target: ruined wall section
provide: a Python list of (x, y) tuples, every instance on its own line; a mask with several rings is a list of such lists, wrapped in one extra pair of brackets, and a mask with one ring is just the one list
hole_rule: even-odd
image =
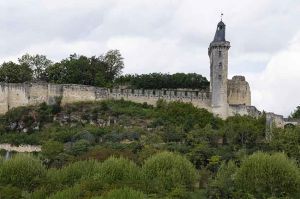
[(231, 105), (237, 105), (241, 104), (249, 106), (251, 106), (251, 94), (250, 87), (244, 76), (235, 76), (231, 79), (233, 80), (228, 80), (228, 103)]
[(229, 109), (228, 111), (229, 115), (227, 116), (231, 116), (240, 115), (242, 116), (247, 115), (258, 118), (262, 113), (258, 110), (257, 109), (255, 106), (249, 106), (241, 104), (237, 105), (229, 105)]

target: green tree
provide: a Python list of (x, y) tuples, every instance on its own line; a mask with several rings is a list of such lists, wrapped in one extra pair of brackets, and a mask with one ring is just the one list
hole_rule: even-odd
[(60, 63), (56, 63), (52, 65), (51, 65), (45, 69), (45, 73), (47, 81), (53, 83), (59, 83), (57, 84), (67, 83), (66, 78), (67, 73), (67, 69), (66, 69), (65, 65), (64, 65)]
[(81, 139), (77, 141), (76, 141), (72, 147), (71, 149), (71, 153), (74, 155), (79, 155), (87, 151), (88, 151), (88, 149), (90, 145), (90, 144), (87, 140)]
[(82, 179), (87, 179), (91, 178), (94, 174), (95, 170), (99, 165), (100, 164), (95, 161), (90, 160), (88, 161), (80, 161), (73, 163), (70, 164), (60, 169), (49, 169), (47, 173), (47, 177), (46, 181), (48, 190), (49, 192), (53, 192), (59, 190), (60, 190), (65, 187), (69, 187), (74, 185), (80, 181)]
[(101, 164), (96, 170), (94, 179), (97, 180), (101, 180), (103, 183), (108, 184), (119, 184), (123, 186), (126, 185), (139, 185), (140, 181), (140, 170), (137, 166), (136, 164), (131, 161), (121, 157), (120, 158), (110, 157)]
[(183, 132), (187, 132), (192, 129), (195, 125), (198, 125), (198, 127), (202, 128), (209, 124), (213, 117), (214, 116), (205, 109), (200, 109), (193, 106), (194, 105), (190, 103), (176, 102), (178, 101), (174, 102), (170, 102), (163, 105), (163, 103), (160, 105), (158, 104), (160, 108), (158, 109), (159, 114), (157, 118), (157, 120), (165, 125), (169, 125), (173, 126), (175, 125), (181, 127), (181, 128)]
[(250, 193), (257, 198), (280, 197), (298, 198), (300, 193), (300, 174), (299, 169), (295, 163), (287, 158), (284, 154), (278, 153), (271, 155), (261, 152), (257, 152), (244, 161), (241, 166), (237, 171), (235, 177), (235, 183), (236, 187), (246, 193)]
[(30, 191), (37, 187), (42, 181), (42, 179), (44, 179), (46, 172), (46, 170), (42, 164), (39, 160), (29, 155), (24, 155), (18, 154), (11, 159), (7, 161), (5, 161), (1, 167), (0, 174), (0, 184), (4, 185), (9, 184), (19, 188), (28, 190)]
[(49, 197), (46, 199), (76, 199), (80, 198), (81, 192), (80, 187), (78, 185), (74, 185), (76, 186), (66, 188), (53, 194)]
[(234, 187), (234, 176), (237, 169), (237, 167), (233, 161), (229, 161), (228, 163), (223, 162), (218, 171), (215, 177), (210, 184), (208, 189), (208, 193), (211, 197), (216, 198), (231, 198), (233, 197)]
[(55, 141), (49, 141), (45, 142), (42, 146), (42, 155), (47, 159), (51, 160), (55, 159), (56, 156), (62, 152), (63, 152), (64, 148), (63, 144), (59, 142)]
[(300, 119), (300, 106), (297, 106), (296, 110), (292, 113), (290, 117), (294, 119)]
[(275, 151), (280, 151), (285, 153), (291, 158), (292, 158), (296, 159), (299, 164), (300, 162), (300, 127), (295, 127), (297, 128), (276, 129), (274, 129), (272, 139), (270, 142), (271, 149)]
[(0, 198), (3, 199), (17, 199), (22, 198), (22, 190), (16, 187), (10, 186), (12, 185), (8, 185), (3, 187), (0, 186)]
[(111, 191), (105, 195), (101, 197), (92, 198), (95, 199), (144, 199), (146, 198), (144, 194), (142, 192), (133, 190), (133, 189), (124, 187), (126, 188), (118, 189), (116, 189)]
[(117, 50), (107, 51), (107, 53), (98, 57), (92, 56), (93, 57), (88, 57), (81, 55), (73, 54), (69, 56), (69, 58), (65, 59), (58, 63), (53, 64), (46, 68), (45, 73), (49, 82), (57, 83), (76, 84), (80, 84), (98, 86), (108, 86), (112, 85), (113, 80), (120, 74), (124, 66), (123, 59), (119, 51)]
[(192, 163), (182, 156), (168, 152), (163, 152), (158, 154), (154, 155), (146, 160), (142, 168), (144, 177), (145, 178), (146, 188), (149, 192), (160, 193), (165, 193), (174, 189), (183, 187), (187, 189), (187, 190), (191, 190), (194, 186), (197, 178), (197, 172)]
[(129, 74), (118, 77), (115, 82), (118, 85), (127, 85), (133, 87), (131, 88), (146, 89), (172, 89), (183, 88), (198, 89), (207, 90), (209, 86), (209, 83), (206, 78), (201, 75), (194, 73), (190, 73), (186, 74), (182, 73), (169, 74), (155, 73), (150, 73), (152, 74), (133, 75)]
[(111, 82), (117, 77), (121, 74), (123, 67), (124, 69), (124, 65), (123, 58), (119, 50), (109, 50), (106, 54), (99, 57), (102, 62), (106, 63), (107, 68), (105, 72), (106, 77), (109, 82)]
[(0, 68), (0, 82), (15, 83), (22, 83), (27, 81), (31, 81), (33, 77), (33, 72), (31, 68), (26, 64), (20, 64), (20, 65), (13, 62), (6, 62), (2, 64)]
[(262, 140), (264, 139), (265, 129), (265, 118), (263, 117), (257, 119), (250, 116), (242, 116), (236, 115), (238, 116), (229, 117), (226, 121), (223, 130), (226, 140), (229, 144), (235, 145), (241, 147), (246, 147), (251, 148), (255, 146), (257, 142), (257, 141)]
[(48, 59), (47, 58), (45, 55), (41, 55), (37, 54), (38, 55), (32, 55), (26, 54), (19, 58), (18, 60), (21, 65), (26, 65), (30, 67), (33, 72), (33, 76), (34, 80), (46, 80), (46, 76), (45, 72), (46, 68), (47, 68), (52, 65), (52, 61)]

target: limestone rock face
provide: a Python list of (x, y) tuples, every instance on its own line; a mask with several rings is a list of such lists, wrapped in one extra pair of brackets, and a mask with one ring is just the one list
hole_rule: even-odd
[(244, 105), (251, 106), (251, 94), (250, 87), (244, 76), (235, 76), (230, 80), (228, 80), (228, 100), (228, 104), (233, 105)]

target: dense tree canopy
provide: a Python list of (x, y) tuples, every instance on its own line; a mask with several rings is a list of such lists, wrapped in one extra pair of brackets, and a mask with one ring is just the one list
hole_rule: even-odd
[(169, 74), (155, 73), (150, 73), (152, 74), (132, 75), (127, 75), (121, 76), (115, 80), (117, 84), (130, 86), (133, 88), (156, 89), (160, 89), (164, 88), (171, 89), (181, 88), (200, 89), (208, 89), (209, 85), (209, 83), (206, 78), (201, 75), (194, 73), (190, 73), (186, 74), (182, 73)]
[(0, 82), (17, 83), (22, 83), (28, 81), (45, 81), (55, 83), (80, 84), (98, 86), (111, 86), (116, 78), (121, 74), (124, 66), (123, 58), (118, 50), (110, 50), (104, 55), (88, 57), (81, 55), (73, 54), (59, 62), (54, 63), (44, 55), (32, 55), (26, 54), (19, 58), (17, 63), (11, 62), (3, 63), (0, 68)]
[(85, 56), (73, 54), (68, 58), (47, 68), (45, 72), (49, 82), (58, 83), (65, 83), (80, 84), (98, 86), (108, 86), (112, 85), (114, 79), (121, 74), (121, 72), (124, 66), (123, 59), (119, 51), (117, 50), (112, 50), (103, 55), (96, 57), (94, 56), (89, 58)]
[(33, 77), (33, 71), (28, 64), (17, 64), (13, 62), (6, 62), (2, 64), (0, 68), (0, 82), (14, 83), (18, 83), (22, 82), (31, 81)]
[(48, 59), (47, 58), (45, 55), (40, 55), (38, 54), (33, 56), (28, 54), (26, 54), (19, 58), (18, 60), (21, 65), (27, 65), (33, 72), (33, 79), (38, 81), (45, 80), (46, 80), (46, 76), (45, 72), (46, 68), (47, 68), (52, 65), (52, 61)]
[(209, 86), (208, 80), (200, 74), (192, 73), (187, 74), (183, 73), (168, 74), (156, 73), (137, 75), (130, 75), (130, 74), (121, 76), (124, 65), (124, 59), (119, 50), (111, 50), (99, 56), (94, 56), (88, 57), (83, 55), (73, 54), (66, 58), (58, 62), (53, 62), (44, 55), (33, 55), (25, 54), (18, 59), (18, 63), (11, 62), (3, 63), (0, 67), (0, 82), (15, 83), (22, 83), (28, 81), (42, 81), (61, 84), (79, 84), (96, 86), (100, 87), (125, 86), (132, 88), (155, 89), (160, 89), (164, 88), (169, 89), (175, 89), (182, 88), (207, 90)]

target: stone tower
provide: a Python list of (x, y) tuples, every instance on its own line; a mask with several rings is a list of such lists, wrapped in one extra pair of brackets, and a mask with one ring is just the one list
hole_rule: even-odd
[(218, 24), (214, 39), (210, 44), (208, 51), (208, 54), (210, 58), (210, 84), (211, 100), (212, 112), (222, 118), (228, 118), (228, 103), (227, 98), (228, 64), (228, 51), (230, 47), (230, 42), (225, 40), (225, 25), (221, 20)]

